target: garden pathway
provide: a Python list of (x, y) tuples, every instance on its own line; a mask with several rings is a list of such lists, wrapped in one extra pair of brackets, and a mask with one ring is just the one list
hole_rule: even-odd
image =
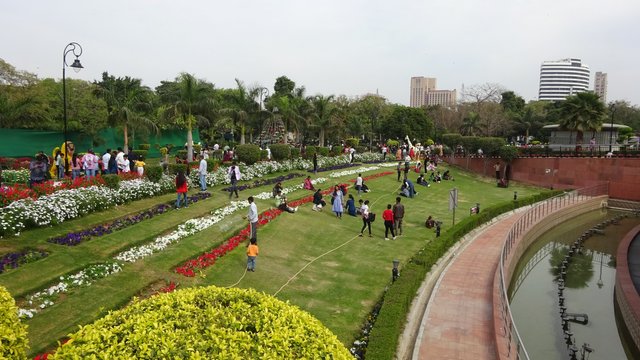
[(494, 277), (503, 243), (506, 235), (521, 214), (516, 212), (488, 226), (473, 239), (451, 262), (444, 271), (434, 289), (423, 317), (413, 354), (413, 359), (432, 359), (445, 360), (462, 359), (491, 360), (498, 359), (495, 341), (493, 305)]

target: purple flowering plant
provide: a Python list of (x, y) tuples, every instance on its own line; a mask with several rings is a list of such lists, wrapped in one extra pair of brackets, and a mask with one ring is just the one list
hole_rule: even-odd
[(48, 256), (47, 252), (40, 250), (24, 250), (19, 252), (14, 252), (3, 255), (0, 259), (0, 273), (2, 273), (8, 269), (15, 269), (21, 265), (35, 261)]
[[(74, 246), (88, 240), (93, 237), (100, 237), (128, 227), (167, 212), (174, 209), (173, 203), (160, 204), (133, 215), (124, 216), (106, 224), (102, 224), (91, 228), (69, 233), (65, 235), (48, 239), (47, 241), (56, 244), (68, 246)], [(202, 192), (187, 197), (190, 204), (211, 197), (211, 194), (207, 192)]]

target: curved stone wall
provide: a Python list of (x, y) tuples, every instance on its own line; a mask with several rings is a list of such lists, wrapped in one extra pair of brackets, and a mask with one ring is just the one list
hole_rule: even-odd
[(640, 232), (640, 225), (629, 232), (624, 238), (620, 244), (617, 251), (616, 283), (615, 288), (615, 299), (618, 305), (623, 319), (631, 337), (636, 345), (636, 349), (640, 349), (640, 296), (632, 280), (632, 275), (629, 268), (629, 248), (636, 237)]

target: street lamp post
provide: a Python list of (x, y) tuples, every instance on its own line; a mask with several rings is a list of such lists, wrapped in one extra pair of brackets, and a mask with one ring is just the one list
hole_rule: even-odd
[(610, 138), (609, 153), (612, 153), (613, 135), (613, 124), (615, 112), (615, 103), (612, 103), (610, 106), (611, 127), (610, 128)]
[[(66, 87), (66, 67), (70, 67), (74, 69), (75, 72), (79, 72), (83, 67), (79, 61), (79, 57), (82, 53), (82, 48), (79, 44), (75, 42), (71, 42), (64, 48), (63, 55), (63, 75), (62, 79), (63, 89), (63, 105), (64, 135), (64, 140), (63, 144), (65, 148), (65, 154), (64, 158), (65, 162), (65, 175), (69, 168), (67, 152), (68, 151), (67, 146), (68, 137), (67, 130), (67, 110)], [(76, 57), (74, 61), (71, 65), (67, 64), (66, 57), (68, 53), (72, 53)]]

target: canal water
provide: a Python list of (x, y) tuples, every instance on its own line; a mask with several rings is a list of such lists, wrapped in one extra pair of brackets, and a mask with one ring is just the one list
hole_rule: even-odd
[[(563, 360), (570, 359), (561, 320), (557, 280), (561, 264), (571, 245), (584, 231), (605, 220), (622, 213), (609, 210), (597, 210), (567, 221), (544, 234), (528, 249), (519, 262), (510, 287), (510, 304), (514, 320), (531, 360)], [(585, 351), (585, 359), (605, 359), (609, 360), (640, 359), (640, 355), (631, 353), (623, 326), (614, 306), (614, 293), (617, 247), (624, 236), (634, 227), (640, 223), (640, 218), (628, 216), (617, 224), (604, 227), (604, 234), (596, 234), (585, 240), (582, 254), (575, 255), (567, 270), (564, 293), (566, 313), (580, 315), (576, 320), (581, 320), (583, 315), (588, 315), (588, 323), (569, 322), (569, 330), (573, 335), (573, 343), (581, 350), (584, 344), (594, 350), (590, 353)], [(579, 352), (576, 359), (582, 359)]]

